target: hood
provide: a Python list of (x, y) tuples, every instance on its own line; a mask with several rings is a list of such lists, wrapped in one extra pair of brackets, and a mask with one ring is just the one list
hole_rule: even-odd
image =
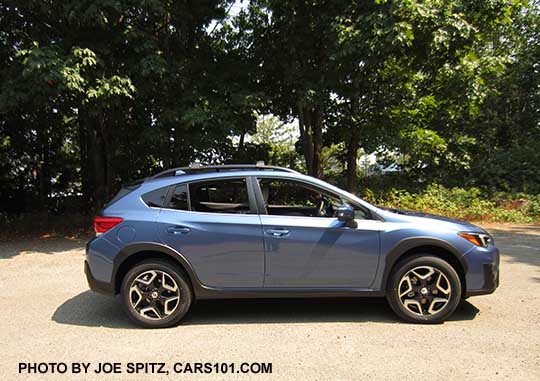
[(432, 223), (436, 223), (439, 225), (445, 225), (449, 228), (452, 228), (458, 230), (474, 232), (486, 233), (486, 231), (480, 227), (469, 222), (451, 218), (443, 216), (426, 213), (383, 207), (377, 207), (384, 211), (384, 217), (394, 221), (405, 222)]

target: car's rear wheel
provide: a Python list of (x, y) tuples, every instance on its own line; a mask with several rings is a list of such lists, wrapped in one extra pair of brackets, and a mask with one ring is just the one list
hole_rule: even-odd
[(461, 297), (461, 284), (459, 276), (451, 265), (442, 259), (428, 254), (418, 254), (399, 262), (395, 267), (390, 277), (387, 290), (387, 298), (391, 307), (398, 316), (407, 321), (417, 323), (439, 323), (450, 317), (459, 304)]
[(122, 303), (129, 317), (136, 323), (144, 327), (153, 328), (169, 327), (178, 323), (188, 311), (192, 300), (192, 294), (187, 277), (177, 266), (165, 260), (151, 259), (142, 262), (136, 265), (127, 273), (122, 282), (121, 293)]

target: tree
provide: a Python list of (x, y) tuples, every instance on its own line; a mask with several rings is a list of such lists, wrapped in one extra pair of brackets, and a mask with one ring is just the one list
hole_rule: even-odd
[[(206, 29), (212, 20), (224, 19), (229, 1), (137, 2), (115, 0), (91, 1), (45, 1), (11, 2), (0, 7), (4, 66), (1, 70), (0, 113), (3, 117), (2, 132), (11, 146), (20, 140), (36, 138), (31, 147), (38, 149), (22, 168), (28, 174), (28, 166), (35, 166), (43, 200), (51, 195), (51, 183), (54, 178), (63, 175), (63, 165), (54, 166), (51, 152), (58, 152), (66, 136), (76, 147), (80, 162), (80, 188), (88, 202), (97, 209), (113, 194), (119, 183), (166, 166), (187, 164), (197, 157), (207, 161), (219, 160), (232, 135), (255, 127), (248, 96), (239, 94), (244, 85), (240, 81), (236, 89), (231, 87), (236, 81), (224, 67), (238, 63), (238, 55), (228, 54), (219, 34), (210, 35)], [(27, 124), (20, 130), (21, 119)], [(58, 137), (51, 146), (51, 136)], [(21, 145), (22, 152), (29, 151)]]
[[(188, 164), (195, 160), (212, 163), (265, 161), (290, 166), (344, 185), (357, 192), (359, 153), (375, 153), (379, 162), (398, 163), (399, 177), (412, 187), (421, 187), (435, 181), (445, 185), (469, 184), (493, 191), (539, 191), (540, 174), (533, 163), (538, 162), (540, 83), (538, 76), (539, 34), (539, 3), (505, 0), (354, 1), (334, 0), (251, 0), (237, 16), (228, 14), (234, 0), (177, 1), (81, 0), (5, 1), (0, 5), (0, 194), (3, 211), (50, 210), (65, 196), (82, 197), (81, 210), (99, 209), (122, 183), (146, 176), (165, 167)], [(280, 135), (293, 122), (298, 123), (298, 133), (283, 142)], [(256, 125), (256, 115), (274, 114), (279, 119), (267, 118)]]
[(323, 144), (323, 133), (327, 112), (332, 102), (331, 91), (335, 75), (333, 58), (334, 48), (337, 42), (337, 33), (332, 23), (342, 7), (343, 1), (304, 1), (258, 0), (250, 2), (249, 11), (240, 15), (245, 21), (244, 38), (248, 40), (252, 56), (260, 78), (260, 84), (268, 100), (267, 106), (263, 111), (272, 113), (287, 121), (298, 120), (302, 152), (305, 158), (306, 170), (310, 175), (318, 177), (323, 176), (321, 159)]
[(511, 52), (509, 61), (504, 72), (495, 78), (495, 84), (487, 95), (485, 102), (473, 126), (479, 143), (470, 152), (472, 159), (471, 172), (478, 174), (475, 179), (476, 185), (485, 187), (493, 191), (540, 193), (540, 170), (536, 164), (540, 158), (540, 71), (538, 65), (538, 58), (540, 54), (540, 9), (538, 1), (532, 1), (501, 34), (497, 41), (498, 48)]
[(287, 124), (282, 122), (274, 115), (257, 115), (257, 131), (250, 137), (250, 141), (257, 146), (268, 146), (268, 159), (267, 164), (287, 167), (299, 170), (305, 170), (304, 163), (300, 160), (301, 158), (296, 151), (295, 143), (298, 138), (298, 128), (293, 124)]
[(379, 156), (399, 150), (407, 157), (403, 169), (416, 177), (441, 180), (441, 175), (447, 176), (471, 165), (469, 152), (475, 141), (471, 126), (467, 125), (482, 106), (482, 102), (495, 84), (497, 76), (504, 71), (510, 52), (492, 44), (520, 11), (521, 3), (502, 1), (477, 2), (456, 0), (452, 1), (397, 2), (386, 1), (353, 2), (336, 24), (339, 31), (340, 44), (338, 53), (340, 68), (340, 85), (336, 92), (343, 101), (342, 113), (348, 121), (348, 135), (347, 176), (349, 189), (356, 190), (356, 152), (367, 142), (373, 150), (373, 143), (379, 144)]

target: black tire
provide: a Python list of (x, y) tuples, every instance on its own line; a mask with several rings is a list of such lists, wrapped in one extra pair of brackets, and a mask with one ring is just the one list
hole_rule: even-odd
[[(147, 328), (162, 328), (174, 326), (187, 314), (192, 302), (192, 292), (187, 275), (175, 264), (165, 260), (157, 259), (149, 259), (139, 263), (129, 270), (122, 282), (121, 291), (121, 297), (122, 305), (127, 314), (132, 321), (141, 326)], [(135, 280), (142, 275), (154, 271), (160, 275), (166, 274), (165, 278), (170, 282), (169, 287), (174, 286), (170, 278), (176, 283), (178, 292), (175, 291), (172, 296), (179, 296), (178, 302), (173, 304), (172, 312), (159, 318), (154, 314), (153, 318), (143, 316), (133, 305), (131, 300), (130, 289)], [(163, 293), (172, 292), (167, 290), (162, 290), (154, 303), (158, 303), (158, 310), (164, 308), (163, 302), (159, 299)], [(134, 299), (138, 300), (137, 293)], [(152, 299), (145, 299), (145, 301)]]
[[(395, 313), (403, 320), (414, 323), (423, 323), (425, 324), (442, 322), (451, 316), (459, 304), (461, 299), (461, 284), (459, 276), (454, 269), (449, 263), (438, 257), (428, 254), (417, 254), (397, 263), (390, 275), (386, 294), (388, 302)], [(421, 292), (411, 289), (410, 294), (404, 296), (403, 299), (416, 299), (420, 300), (418, 306), (413, 305), (407, 308), (399, 294), (408, 289), (411, 284), (401, 280), (407, 275), (413, 274), (411, 271), (419, 268), (425, 275), (431, 272), (427, 269), (432, 268), (444, 275), (441, 279), (444, 284), (444, 289), (448, 291), (447, 286), (451, 287), (448, 295), (443, 295), (435, 285), (431, 284), (421, 285), (420, 282), (436, 282), (438, 278), (430, 281), (415, 277), (411, 278), (419, 280), (412, 285), (416, 289), (420, 288)], [(447, 303), (442, 302), (434, 303), (434, 306), (442, 306), (437, 310), (433, 313), (426, 311), (436, 296), (432, 295), (434, 289), (437, 294), (447, 299)], [(432, 277), (434, 278), (440, 274), (436, 273)], [(398, 290), (401, 283), (402, 289)], [(415, 296), (409, 298), (413, 293)]]

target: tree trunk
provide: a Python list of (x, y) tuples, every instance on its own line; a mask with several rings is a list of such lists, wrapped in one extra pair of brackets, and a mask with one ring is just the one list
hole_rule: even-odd
[(176, 167), (180, 166), (181, 158), (183, 155), (183, 145), (182, 128), (181, 130), (180, 125), (179, 123), (175, 126), (174, 137), (173, 155), (172, 162), (172, 167)]
[(312, 152), (312, 139), (308, 121), (309, 119), (309, 115), (306, 115), (306, 111), (303, 105), (299, 102), (298, 109), (299, 125), (301, 142), (302, 140), (303, 153), (306, 163), (306, 169), (308, 174), (312, 173), (312, 161), (313, 157)]
[(114, 187), (115, 170), (114, 163), (114, 142), (113, 137), (111, 133), (112, 126), (107, 127), (105, 119), (102, 119), (100, 125), (103, 138), (104, 141), (103, 152), (105, 164), (104, 166), (105, 174), (105, 197), (104, 202), (106, 202), (112, 197), (115, 190)]
[(81, 179), (83, 187), (83, 194), (88, 206), (92, 208), (94, 212), (100, 209), (107, 200), (111, 191), (111, 177), (108, 173), (108, 162), (112, 162), (112, 158), (107, 158), (107, 146), (111, 146), (108, 138), (104, 136), (105, 123), (103, 114), (90, 113), (82, 108), (79, 111), (80, 118), (79, 123), (79, 129), (81, 149)]
[(106, 197), (106, 172), (105, 168), (106, 164), (105, 157), (103, 150), (105, 143), (99, 127), (99, 121), (95, 120), (93, 122), (93, 128), (90, 134), (92, 141), (91, 151), (92, 169), (92, 176), (94, 188), (93, 189), (92, 196), (93, 206), (96, 211), (100, 209), (103, 205)]
[(351, 193), (356, 194), (357, 190), (357, 173), (356, 175), (357, 167), (357, 154), (359, 146), (358, 134), (355, 128), (351, 133), (347, 147), (347, 188)]
[(173, 167), (178, 167), (183, 165), (187, 165), (191, 164), (193, 152), (191, 148), (190, 139), (190, 132), (188, 128), (180, 121), (178, 121), (175, 126), (174, 140), (173, 151)]
[(49, 144), (48, 130), (45, 126), (41, 126), (37, 131), (39, 148), (39, 159), (37, 167), (37, 173), (39, 186), (38, 191), (40, 209), (44, 210), (48, 210), (48, 196), (50, 195), (51, 187), (50, 179)]
[(322, 147), (322, 113), (318, 107), (312, 108), (299, 103), (298, 108), (298, 112), (300, 135), (302, 142), (304, 156), (306, 163), (306, 170), (309, 175), (319, 178), (322, 176), (322, 165), (321, 161)]
[(79, 146), (80, 150), (79, 157), (79, 161), (81, 169), (80, 174), (82, 198), (82, 207), (84, 211), (91, 205), (92, 195), (92, 191), (91, 168), (89, 161), (89, 149), (88, 126), (85, 113), (82, 107), (79, 110), (78, 132), (79, 134)]
[[(355, 123), (354, 123), (349, 139), (347, 146), (347, 188), (351, 193), (355, 194), (357, 191), (357, 154), (359, 147), (359, 132), (358, 130), (359, 126)], [(358, 96), (356, 95), (351, 98), (351, 111), (352, 119), (355, 120), (357, 119), (358, 111)]]
[(312, 127), (314, 139), (313, 140), (313, 161), (312, 176), (319, 178), (321, 178), (323, 174), (322, 171), (322, 148), (323, 144), (322, 137), (322, 111), (318, 108), (312, 109), (313, 115), (313, 122)]
[(237, 150), (237, 152), (240, 152), (244, 150), (245, 138), (246, 132), (243, 132), (240, 136), (239, 142)]

